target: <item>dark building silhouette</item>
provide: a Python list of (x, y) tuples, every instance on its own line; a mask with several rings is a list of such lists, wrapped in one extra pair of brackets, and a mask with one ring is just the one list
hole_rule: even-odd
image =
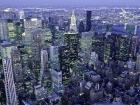
[(80, 21), (79, 26), (79, 33), (85, 32), (85, 26), (83, 22), (84, 21)]
[(91, 30), (91, 19), (92, 11), (87, 11), (86, 14), (86, 30), (87, 32)]

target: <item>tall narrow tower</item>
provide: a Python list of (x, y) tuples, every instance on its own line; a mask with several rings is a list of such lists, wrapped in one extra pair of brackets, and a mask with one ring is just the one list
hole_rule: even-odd
[(6, 105), (18, 105), (18, 103), (17, 98), (15, 85), (14, 80), (12, 65), (11, 55), (11, 51), (13, 46), (10, 45), (12, 44), (6, 43), (2, 44), (3, 59), (2, 60), (3, 65), (4, 73), (5, 80), (4, 80), (6, 95)]
[(91, 19), (92, 11), (87, 11), (86, 14), (86, 30), (87, 32), (91, 30)]
[(75, 14), (74, 10), (72, 13), (70, 26), (70, 31), (73, 32), (77, 32), (76, 17)]

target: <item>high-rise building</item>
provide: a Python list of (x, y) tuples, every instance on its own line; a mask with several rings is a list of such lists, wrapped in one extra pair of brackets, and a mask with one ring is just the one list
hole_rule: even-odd
[(78, 34), (73, 32), (74, 33), (69, 32), (71, 33), (67, 33), (65, 34), (65, 38), (64, 40), (65, 46), (61, 46), (59, 49), (59, 52), (60, 56), (59, 54), (60, 66), (60, 70), (62, 70), (62, 78), (63, 84), (67, 84), (69, 80), (74, 73), (73, 67), (74, 67), (75, 62), (78, 58), (79, 46), (79, 36)]
[(80, 43), (80, 52), (79, 53), (80, 57), (84, 64), (88, 64), (89, 63), (90, 55), (92, 48), (92, 39), (94, 35), (94, 32), (84, 32), (81, 34)]
[(69, 47), (67, 46), (62, 46), (60, 47), (59, 48), (59, 58), (60, 66), (60, 70), (62, 70), (62, 80), (63, 84), (67, 84), (67, 80), (68, 82), (71, 77), (71, 73), (72, 74), (70, 70), (70, 60)]
[(58, 71), (60, 71), (59, 56), (59, 47), (57, 46), (50, 46), (50, 55), (49, 53), (50, 57), (50, 67), (55, 70)]
[(7, 25), (8, 25), (6, 20), (0, 20), (0, 40), (8, 40), (8, 30)]
[(22, 35), (24, 32), (23, 20), (21, 20), (15, 23), (15, 28), (16, 28), (15, 32), (17, 36), (16, 37), (16, 41), (19, 43), (23, 42), (22, 41)]
[(12, 41), (16, 40), (17, 36), (16, 32), (16, 28), (15, 24), (13, 20), (8, 20), (8, 38)]
[(41, 84), (44, 76), (44, 74), (48, 67), (48, 54), (47, 50), (42, 49), (41, 52), (41, 63), (40, 76), (40, 82)]
[(79, 33), (81, 33), (85, 31), (85, 26), (83, 21), (81, 20), (79, 24), (78, 30), (79, 28)]
[(79, 46), (79, 34), (77, 33), (66, 33), (65, 36), (64, 42), (66, 45), (67, 47), (68, 45), (69, 51), (69, 56), (71, 60), (76, 60), (78, 58)]
[(21, 59), (20, 55), (21, 57), (19, 50), (18, 51), (17, 47), (13, 47), (11, 53), (12, 64), (14, 77), (17, 89), (20, 91), (20, 88), (23, 86), (21, 86), (23, 82), (23, 73), (22, 66), (21, 61), (22, 63)]
[(92, 41), (92, 51), (97, 53), (100, 61), (103, 61), (104, 55), (104, 34), (102, 33), (95, 33), (95, 34)]
[(4, 72), (5, 81), (4, 79), (5, 87), (6, 97), (6, 101), (7, 105), (18, 105), (17, 95), (16, 93), (16, 89), (15, 85), (13, 72), (12, 63), (11, 55), (12, 45), (8, 43), (3, 43), (2, 46), (3, 60), (2, 60)]
[(49, 47), (52, 43), (52, 40), (53, 36), (50, 29), (48, 28), (46, 28), (45, 31), (45, 39), (44, 37), (45, 41), (45, 46)]
[(136, 55), (138, 51), (138, 49), (139, 39), (137, 35), (133, 35), (135, 36), (132, 36), (131, 41), (131, 57), (135, 59), (137, 55)]
[(23, 39), (25, 43), (25, 44), (30, 45), (32, 41), (32, 36), (33, 38), (32, 31), (35, 29), (43, 27), (42, 26), (42, 20), (37, 18), (33, 18), (29, 19), (24, 19), (24, 23), (25, 33), (23, 37)]
[(110, 37), (107, 37), (104, 42), (104, 62), (107, 63), (108, 63), (108, 62), (111, 57), (112, 50), (112, 46), (113, 42), (108, 38)]
[(116, 46), (116, 59), (119, 60), (124, 61), (128, 61), (130, 52), (129, 47), (130, 49), (130, 44), (129, 37), (126, 35), (121, 36), (123, 35), (117, 37)]
[(136, 65), (136, 69), (139, 73), (140, 71), (140, 54), (137, 54), (137, 58)]
[(77, 30), (76, 17), (74, 11), (72, 13), (70, 26), (70, 31), (73, 32), (77, 32)]
[(88, 11), (90, 10), (86, 11), (86, 31), (90, 31), (91, 29), (91, 21), (92, 11)]

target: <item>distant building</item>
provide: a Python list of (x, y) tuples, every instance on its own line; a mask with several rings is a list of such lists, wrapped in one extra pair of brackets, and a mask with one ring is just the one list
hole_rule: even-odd
[(91, 23), (92, 11), (86, 11), (86, 30), (87, 32), (91, 30)]
[(79, 24), (78, 30), (79, 28), (79, 33), (85, 32), (85, 25), (83, 21), (81, 20)]
[(8, 25), (6, 20), (0, 20), (0, 40), (8, 40), (8, 26), (7, 28)]
[(140, 54), (137, 54), (137, 58), (136, 65), (136, 70), (139, 71), (140, 71)]
[(8, 20), (8, 39), (9, 37), (10, 41), (12, 41), (16, 40), (17, 36), (16, 31), (16, 26), (13, 20)]
[(32, 30), (35, 29), (43, 27), (42, 26), (42, 20), (37, 18), (33, 18), (29, 19), (24, 19), (24, 22), (25, 34), (23, 37), (25, 44), (30, 45), (32, 41), (33, 37), (32, 39), (33, 34), (32, 36)]
[(137, 35), (133, 35), (135, 36), (132, 36), (131, 43), (131, 57), (135, 59), (136, 59), (137, 54), (138, 50), (139, 38)]
[(25, 18), (25, 14), (23, 10), (22, 10), (20, 11), (19, 12), (19, 19), (24, 19)]
[(128, 36), (124, 35), (125, 36), (119, 36), (117, 37), (116, 46), (116, 59), (119, 60), (124, 61), (128, 61), (130, 52), (129, 50), (130, 46), (130, 42)]

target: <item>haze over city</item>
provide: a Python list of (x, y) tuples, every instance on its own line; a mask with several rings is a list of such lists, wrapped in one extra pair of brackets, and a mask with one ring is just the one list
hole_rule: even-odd
[(77, 7), (84, 6), (136, 6), (140, 5), (140, 1), (138, 0), (0, 0), (0, 6), (7, 7), (7, 6), (12, 7), (25, 7), (34, 6), (38, 7), (39, 6), (51, 6), (62, 7), (66, 7), (66, 6), (70, 7), (79, 6)]

